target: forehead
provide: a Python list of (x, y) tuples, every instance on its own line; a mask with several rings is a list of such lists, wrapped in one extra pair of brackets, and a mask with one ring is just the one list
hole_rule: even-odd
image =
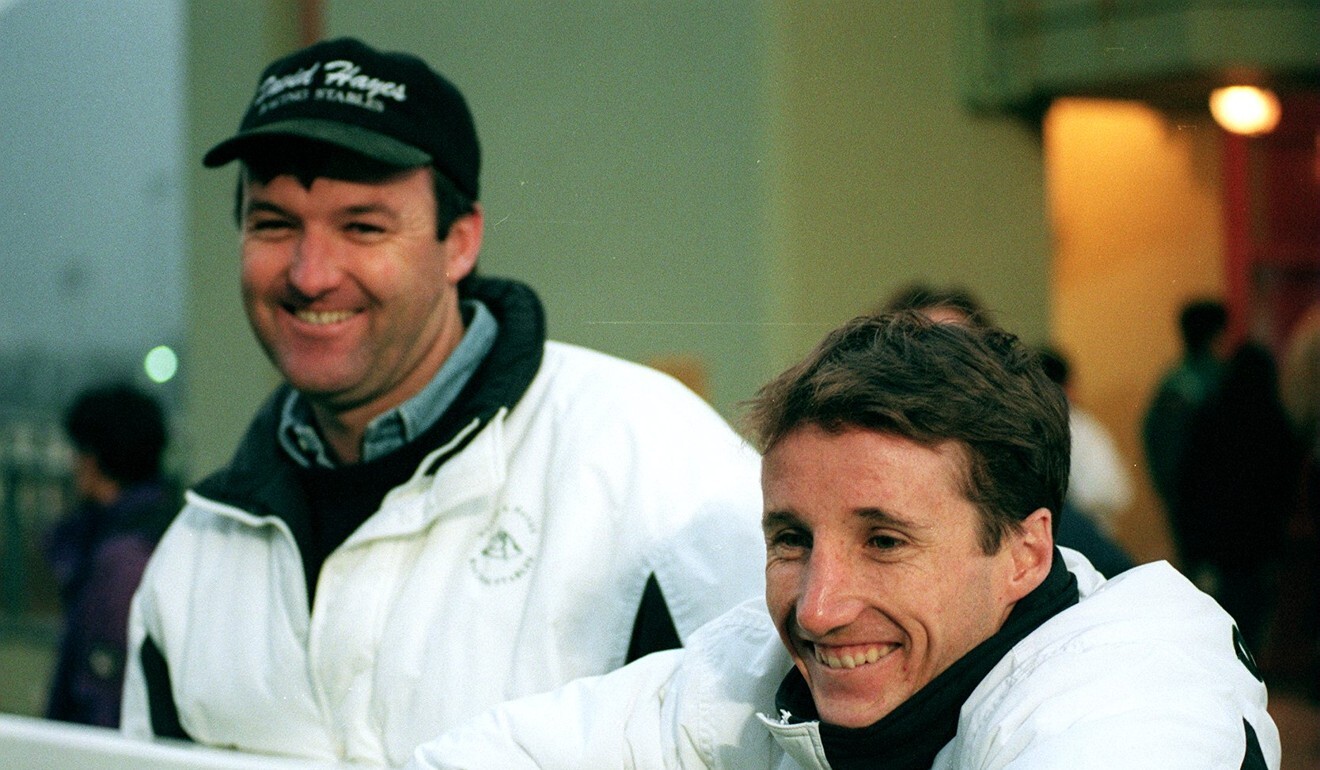
[[(945, 524), (974, 510), (966, 494), (966, 459), (962, 446), (952, 441), (929, 447), (896, 435), (856, 428), (831, 433), (813, 424), (791, 430), (765, 454), (761, 473), (766, 513), (787, 513), (797, 518), (825, 521), (895, 517), (915, 522), (928, 520)], [(974, 514), (967, 521), (974, 523)]]

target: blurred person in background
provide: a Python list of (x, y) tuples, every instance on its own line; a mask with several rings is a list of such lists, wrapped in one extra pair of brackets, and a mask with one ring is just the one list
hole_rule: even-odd
[(1128, 469), (1129, 463), (1121, 456), (1111, 435), (1103, 424), (1076, 401), (1069, 359), (1057, 348), (1045, 346), (1038, 351), (1045, 373), (1063, 389), (1069, 405), (1069, 422), (1072, 442), (1070, 480), (1066, 499), (1076, 510), (1089, 517), (1108, 534), (1114, 535), (1116, 516), (1133, 501), (1132, 479)]
[(1179, 498), (1190, 515), (1183, 534), (1183, 545), (1192, 563), (1204, 565), (1207, 585), (1211, 593), (1237, 621), (1250, 647), (1260, 651), (1278, 590), (1274, 580), (1283, 554), (1288, 523), (1296, 507), (1304, 448), (1294, 435), (1279, 396), (1276, 363), (1268, 347), (1249, 341), (1239, 346), (1226, 363), (1218, 388), (1201, 406), (1190, 422), (1179, 477)]
[(1315, 458), (1320, 442), (1320, 301), (1307, 309), (1292, 329), (1283, 355), (1280, 388), (1281, 398), (1298, 435), (1306, 446), (1310, 456)]
[(1154, 488), (1164, 507), (1184, 571), (1195, 579), (1200, 568), (1188, 546), (1188, 528), (1195, 525), (1196, 513), (1183, 504), (1180, 497), (1178, 476), (1192, 419), (1196, 412), (1217, 387), (1227, 353), (1227, 308), (1220, 300), (1199, 299), (1186, 303), (1179, 314), (1178, 324), (1183, 348), (1182, 358), (1160, 380), (1142, 421), (1142, 440), (1148, 472)]
[(1289, 590), (1280, 592), (1265, 657), (1275, 678), (1291, 679), (1320, 701), (1320, 577), (1320, 414), (1320, 299), (1311, 304), (1292, 327), (1282, 355), (1280, 378), (1281, 397), (1304, 453), (1298, 505), (1290, 522), (1287, 550), (1279, 582)]
[(989, 324), (992, 319), (981, 301), (970, 291), (960, 286), (939, 287), (919, 282), (915, 282), (900, 287), (877, 309), (876, 313), (909, 310), (918, 311), (935, 321), (968, 323), (979, 326)]
[(1103, 575), (1112, 577), (1134, 566), (1135, 562), (1115, 537), (1114, 517), (1130, 503), (1132, 498), (1131, 479), (1112, 439), (1101, 423), (1077, 405), (1072, 396), (1070, 366), (1066, 358), (1055, 348), (1044, 346), (1036, 351), (1045, 375), (1060, 387), (1068, 403), (1071, 450), (1069, 482), (1057, 535), (1059, 543), (1082, 552)]
[(162, 456), (169, 438), (163, 410), (155, 399), (132, 386), (116, 384), (94, 388), (79, 395), (66, 412), (63, 426), (75, 452), (74, 480), (77, 504), (45, 537), (45, 552), (59, 589), (64, 621), (46, 715), (51, 719), (111, 727), (119, 725), (130, 603), (151, 553), (180, 504), (175, 485), (162, 475)]

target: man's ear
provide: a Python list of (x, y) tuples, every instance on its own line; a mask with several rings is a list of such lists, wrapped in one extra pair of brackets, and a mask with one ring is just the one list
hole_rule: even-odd
[(474, 270), (482, 243), (484, 228), (484, 213), (479, 203), (473, 203), (473, 212), (461, 216), (452, 223), (444, 243), (446, 250), (446, 276), (451, 284), (456, 284)]
[(1008, 587), (1010, 601), (1017, 601), (1028, 594), (1043, 582), (1051, 567), (1054, 553), (1054, 545), (1052, 524), (1053, 515), (1047, 508), (1039, 508), (1022, 521), (1019, 531), (1008, 536), (1006, 545), (1011, 551), (1011, 572)]

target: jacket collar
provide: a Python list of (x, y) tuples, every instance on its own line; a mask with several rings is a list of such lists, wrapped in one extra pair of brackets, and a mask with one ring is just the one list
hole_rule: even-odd
[[(500, 331), (489, 353), (446, 413), (412, 443), (397, 451), (417, 453), (417, 461), (427, 460), (426, 473), (431, 474), (468, 444), (481, 430), (471, 428), (475, 420), (481, 427), (502, 409), (511, 409), (523, 396), (540, 366), (547, 334), (543, 307), (531, 288), (517, 281), (482, 277), (469, 282), (465, 296), (480, 300), (495, 315)], [(276, 389), (259, 410), (229, 464), (198, 484), (195, 491), (203, 497), (264, 517), (275, 517), (285, 521), (296, 540), (301, 542), (307, 534), (307, 507), (298, 478), (299, 468), (281, 449), (277, 436), (281, 407), (291, 390), (287, 384)], [(436, 447), (447, 446), (447, 451), (428, 457)]]

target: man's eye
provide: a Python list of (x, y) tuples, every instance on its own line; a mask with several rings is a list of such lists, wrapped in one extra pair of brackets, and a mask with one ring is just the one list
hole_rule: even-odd
[(268, 233), (287, 229), (292, 226), (286, 220), (276, 219), (255, 219), (248, 222), (247, 229), (252, 232), (263, 232)]
[(345, 229), (352, 233), (359, 235), (377, 235), (385, 232), (384, 228), (374, 224), (366, 222), (351, 222), (346, 225)]
[(881, 550), (892, 550), (902, 545), (903, 541), (893, 536), (882, 534), (872, 535), (869, 541), (870, 546)]
[(768, 544), (773, 548), (786, 550), (791, 549), (805, 549), (810, 547), (811, 540), (808, 534), (799, 530), (787, 529), (772, 533), (768, 538)]

